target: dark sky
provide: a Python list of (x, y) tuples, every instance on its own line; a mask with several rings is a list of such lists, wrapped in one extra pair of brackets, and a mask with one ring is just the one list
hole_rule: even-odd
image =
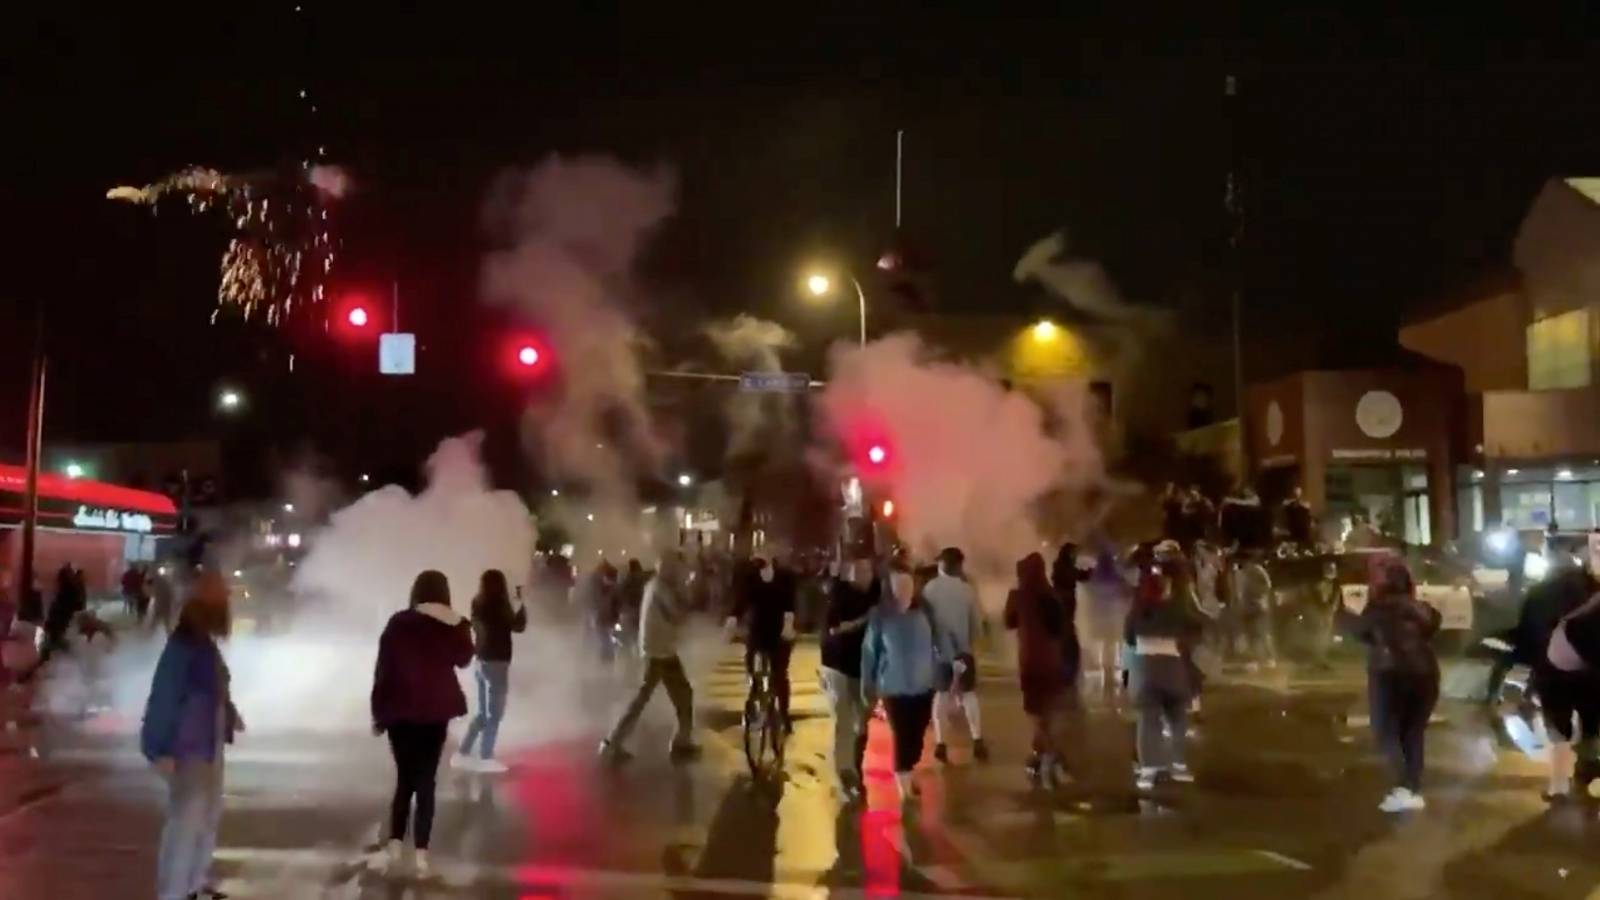
[[(704, 313), (751, 309), (816, 335), (852, 327), (794, 302), (796, 272), (817, 256), (868, 267), (892, 236), (893, 131), (907, 129), (906, 239), (927, 258), (941, 311), (1037, 311), (1051, 301), (1009, 277), (1025, 246), (1064, 226), (1078, 252), (1101, 259), (1128, 298), (1201, 317), (1225, 314), (1222, 176), (1233, 158), (1245, 185), (1246, 239), (1242, 262), (1253, 374), (1383, 355), (1404, 312), (1471, 289), (1505, 267), (1517, 221), (1545, 176), (1600, 170), (1600, 66), (1594, 17), (1354, 20), (1315, 14), (1258, 18), (1236, 3), (1188, 20), (1161, 20), (1162, 37), (1098, 14), (999, 15), (980, 5), (815, 5), (692, 17), (683, 6), (585, 4), (582, 13), (519, 15), (455, 2), (371, 11), (307, 0), (298, 14), (294, 2), (109, 13), (64, 4), (17, 13), (3, 40), (10, 175), (0, 187), (11, 251), (0, 310), (0, 446), (18, 448), (31, 302), (47, 303), (53, 359), (51, 438), (154, 438), (219, 432), (209, 399), (219, 379), (234, 378), (260, 394), (262, 409), (232, 437), (291, 445), (304, 433), (334, 444), (355, 427), (404, 458), (446, 430), (512, 421), (517, 391), (472, 357), (502, 325), (477, 307), (478, 205), (495, 172), (558, 152), (605, 151), (638, 163), (669, 162), (680, 174), (681, 206), (646, 260), (659, 301), (641, 314), (662, 333), (687, 331)], [(107, 186), (152, 180), (192, 162), (238, 171), (293, 163), (319, 144), (354, 172), (359, 188), (337, 211), (344, 252), (335, 287), (370, 290), (398, 277), (408, 322), (428, 348), (428, 376), (402, 389), (349, 380), (312, 333), (209, 324), (222, 234), (215, 222), (105, 202)], [(1238, 73), (1241, 96), (1231, 124), (1220, 97), (1224, 73)], [(371, 397), (363, 424), (353, 425), (336, 401)], [(304, 362), (294, 379), (281, 370), (288, 351)]]

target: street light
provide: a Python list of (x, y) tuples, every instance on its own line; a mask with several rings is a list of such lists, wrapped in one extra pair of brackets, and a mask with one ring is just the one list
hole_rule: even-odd
[[(809, 275), (805, 281), (806, 290), (814, 297), (821, 298), (833, 293), (833, 281), (828, 275), (818, 272)], [(846, 274), (857, 294), (859, 325), (859, 342), (864, 347), (867, 341), (866, 320), (866, 305), (864, 291), (858, 279), (851, 275)]]
[(680, 487), (690, 487), (693, 483), (693, 477), (687, 473), (683, 473), (677, 476), (677, 482)]
[(218, 395), (218, 405), (221, 410), (227, 412), (237, 411), (243, 405), (243, 396), (239, 391), (232, 389), (225, 389)]
[(1055, 323), (1048, 319), (1042, 319), (1032, 326), (1031, 335), (1034, 341), (1038, 343), (1051, 343), (1059, 337), (1060, 332)]
[(73, 461), (67, 463), (64, 467), (64, 473), (70, 479), (78, 479), (84, 477), (86, 473), (84, 466), (77, 462)]

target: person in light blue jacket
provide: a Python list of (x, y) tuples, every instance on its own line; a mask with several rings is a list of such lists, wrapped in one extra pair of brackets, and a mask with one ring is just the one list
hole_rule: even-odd
[(141, 752), (166, 781), (169, 791), (167, 814), (160, 841), (157, 868), (157, 896), (162, 900), (223, 896), (207, 881), (221, 819), (224, 747), (243, 726), (230, 697), (229, 673), (216, 641), (229, 632), (228, 590), (219, 573), (202, 573), (158, 661), (141, 728)]
[(869, 709), (878, 699), (884, 703), (893, 736), (895, 777), (903, 801), (917, 793), (911, 775), (922, 754), (925, 733), (931, 720), (937, 667), (941, 660), (954, 661), (952, 648), (939, 646), (942, 630), (936, 627), (928, 604), (922, 599), (912, 573), (896, 565), (881, 581), (886, 596), (870, 615), (862, 650), (862, 694)]

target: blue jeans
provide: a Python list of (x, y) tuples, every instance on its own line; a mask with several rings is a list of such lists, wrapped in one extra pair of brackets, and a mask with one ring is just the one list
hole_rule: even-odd
[(199, 759), (178, 759), (173, 775), (168, 778), (169, 798), (166, 820), (161, 834), (157, 868), (157, 886), (159, 900), (183, 900), (205, 887), (217, 838), (223, 807), (223, 758), (220, 747), (214, 761)]
[(505, 712), (508, 690), (509, 661), (480, 661), (475, 668), (478, 702), (477, 713), (470, 723), (461, 745), (460, 752), (469, 756), (481, 733), (482, 738), (481, 755), (483, 759), (493, 759), (499, 727)]

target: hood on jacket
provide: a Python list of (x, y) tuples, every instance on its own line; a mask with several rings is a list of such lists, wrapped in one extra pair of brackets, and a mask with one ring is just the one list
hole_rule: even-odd
[(455, 626), (464, 621), (463, 617), (450, 606), (440, 603), (422, 603), (412, 609), (447, 626)]

